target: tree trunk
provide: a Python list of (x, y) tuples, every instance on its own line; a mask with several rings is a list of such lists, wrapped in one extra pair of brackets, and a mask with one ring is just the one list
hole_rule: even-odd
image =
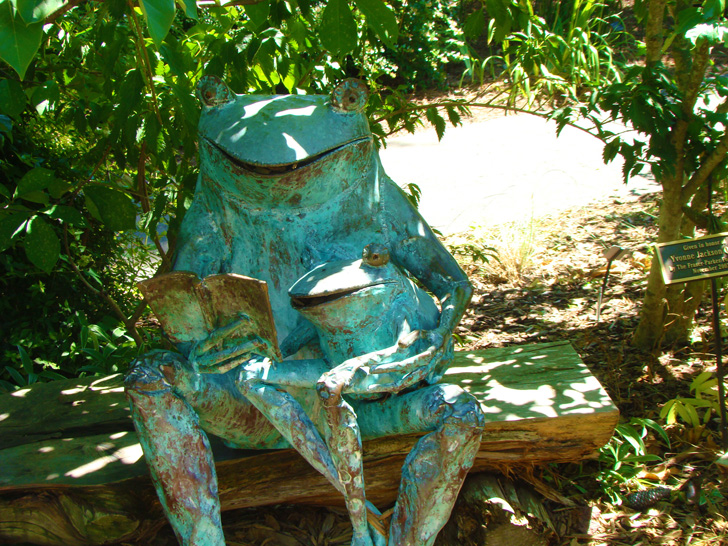
[[(640, 321), (635, 331), (632, 342), (634, 346), (646, 350), (652, 350), (661, 344), (666, 320), (666, 287), (663, 280), (662, 273), (658, 260), (653, 257), (644, 299), (640, 315)], [(681, 188), (680, 182), (669, 176), (662, 181), (663, 191), (663, 201), (660, 208), (657, 243), (673, 241), (679, 238), (683, 218)]]
[[(688, 343), (696, 311), (701, 302), (706, 284), (703, 280), (673, 285), (667, 288), (667, 315), (663, 343), (667, 345), (683, 345)], [(703, 211), (707, 206), (709, 195), (709, 187), (704, 184), (692, 199), (690, 206), (694, 211)], [(682, 222), (681, 236), (685, 238), (695, 237), (696, 224), (685, 215)]]

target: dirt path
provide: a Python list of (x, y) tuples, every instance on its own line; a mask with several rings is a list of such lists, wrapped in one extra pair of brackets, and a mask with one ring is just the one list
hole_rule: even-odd
[(386, 171), (401, 187), (414, 182), (422, 189), (421, 212), (430, 225), (447, 235), (467, 230), (473, 225), (493, 225), (540, 216), (585, 205), (609, 197), (631, 198), (660, 189), (657, 185), (643, 177), (634, 177), (627, 186), (622, 182), (621, 163), (616, 161), (604, 166), (601, 142), (580, 130), (566, 127), (560, 137), (556, 137), (555, 124), (534, 116), (520, 114), (493, 118), (448, 128), (442, 141), (438, 142), (434, 129), (424, 129), (414, 134), (404, 134), (389, 139), (387, 148), (379, 152)]

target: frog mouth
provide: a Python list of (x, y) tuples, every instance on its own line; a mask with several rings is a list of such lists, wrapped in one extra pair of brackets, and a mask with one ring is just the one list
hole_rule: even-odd
[(294, 309), (305, 309), (320, 306), (359, 293), (363, 293), (370, 288), (383, 285), (394, 284), (395, 280), (382, 280), (368, 285), (336, 291), (325, 294), (314, 296), (290, 296), (291, 304)]
[(231, 163), (237, 167), (250, 173), (267, 176), (273, 176), (287, 174), (316, 162), (348, 146), (369, 140), (369, 137), (359, 138), (297, 161), (283, 164), (267, 165), (258, 164), (244, 161), (234, 156), (209, 138), (203, 137), (206, 142), (213, 148), (219, 152)]

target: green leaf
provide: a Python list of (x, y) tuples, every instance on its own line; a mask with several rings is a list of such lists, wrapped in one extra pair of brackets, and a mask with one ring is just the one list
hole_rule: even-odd
[(721, 24), (715, 23), (713, 24), (701, 24), (697, 25), (685, 33), (685, 37), (694, 45), (701, 39), (707, 40), (712, 46), (720, 43), (724, 43), (728, 37), (728, 26)]
[[(110, 229), (114, 231), (121, 231), (136, 228), (136, 209), (130, 198), (125, 194), (120, 191), (106, 187), (94, 185), (84, 188), (84, 193), (87, 199), (91, 201), (93, 206), (102, 222)], [(90, 206), (88, 211), (93, 212)]]
[(475, 40), (481, 36), (485, 30), (486, 26), (484, 10), (480, 9), (470, 14), (467, 18), (463, 27), (463, 31), (466, 37), (471, 40)]
[(670, 441), (667, 433), (662, 426), (661, 427), (658, 423), (651, 419), (645, 418), (633, 418), (629, 423), (638, 424), (647, 427), (651, 429), (658, 434), (666, 445), (670, 448)]
[(135, 69), (128, 72), (115, 95), (115, 101), (117, 105), (115, 109), (115, 113), (121, 121), (129, 117), (134, 108), (142, 104), (143, 98), (144, 81), (140, 71)]
[(175, 5), (174, 0), (140, 0), (140, 6), (147, 21), (149, 33), (158, 49), (159, 48), (170, 29), (174, 20), (175, 12)]
[(72, 207), (61, 205), (55, 205), (46, 212), (49, 217), (60, 220), (65, 223), (81, 227), (84, 227), (87, 223), (80, 211)]
[(450, 123), (454, 126), (460, 125), (462, 121), (460, 114), (455, 107), (451, 106), (447, 106), (446, 109)]
[(44, 20), (47, 16), (56, 11), (63, 6), (63, 0), (15, 0), (16, 8), (18, 12), (26, 23), (35, 23)]
[(719, 17), (723, 14), (725, 10), (726, 4), (725, 0), (704, 0), (703, 5), (703, 11), (706, 17), (710, 19)]
[(12, 67), (18, 74), (22, 80), (33, 58), (39, 49), (43, 33), (42, 23), (25, 24), (20, 17), (16, 17), (12, 4), (10, 0), (0, 0), (0, 58)]
[(375, 33), (388, 47), (393, 48), (397, 41), (399, 30), (396, 17), (393, 11), (381, 0), (355, 0), (356, 5), (359, 10), (364, 16), (367, 23)]
[(356, 23), (349, 6), (347, 0), (330, 0), (326, 6), (323, 13), (321, 23), (319, 27), (319, 33), (321, 41), (325, 48), (335, 55), (343, 55), (355, 49), (358, 39)]
[(52, 227), (39, 216), (35, 216), (28, 224), (27, 232), (24, 242), (25, 253), (30, 262), (43, 271), (50, 273), (58, 260), (60, 253), (60, 242)]
[(446, 122), (435, 107), (431, 107), (426, 110), (426, 116), (428, 120), (434, 127), (436, 131), (439, 140), (441, 140), (444, 134), (446, 126)]
[(0, 112), (12, 118), (18, 119), (25, 108), (27, 99), (22, 87), (18, 81), (4, 79), (0, 81)]
[(16, 369), (9, 366), (5, 366), (6, 371), (10, 374), (15, 381), (18, 386), (22, 386), (26, 385), (26, 381), (22, 376)]
[(26, 350), (21, 346), (17, 344), (17, 348), (20, 355), (23, 368), (26, 373), (29, 374), (33, 373), (33, 364)]
[(67, 379), (67, 377), (57, 372), (51, 370), (45, 369), (38, 375), (46, 379), (53, 380), (58, 380)]
[(183, 9), (187, 17), (198, 21), (198, 18), (195, 0), (177, 0), (177, 2)]
[(15, 214), (0, 217), (0, 252), (2, 252), (11, 246), (17, 237), (18, 233), (30, 214), (24, 213), (17, 213)]
[(54, 178), (48, 186), (48, 191), (53, 199), (59, 199), (70, 189), (71, 185), (66, 181), (58, 178)]
[(23, 197), (45, 189), (51, 184), (55, 177), (54, 172), (48, 169), (37, 167), (27, 172), (20, 180), (14, 194), (15, 197)]
[(244, 8), (245, 13), (248, 17), (253, 25), (256, 29), (260, 28), (268, 19), (270, 11), (270, 1), (264, 1), (253, 4), (245, 5)]

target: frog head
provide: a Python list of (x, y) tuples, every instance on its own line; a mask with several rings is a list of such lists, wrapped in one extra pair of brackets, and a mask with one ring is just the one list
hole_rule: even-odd
[(199, 127), (202, 183), (225, 198), (234, 199), (254, 208), (311, 207), (327, 202), (372, 175), (376, 170), (372, 137), (364, 111), (368, 93), (365, 85), (357, 80), (346, 80), (335, 89), (331, 96), (315, 95), (236, 95), (217, 77), (205, 76), (198, 83), (197, 94), (203, 106)]

